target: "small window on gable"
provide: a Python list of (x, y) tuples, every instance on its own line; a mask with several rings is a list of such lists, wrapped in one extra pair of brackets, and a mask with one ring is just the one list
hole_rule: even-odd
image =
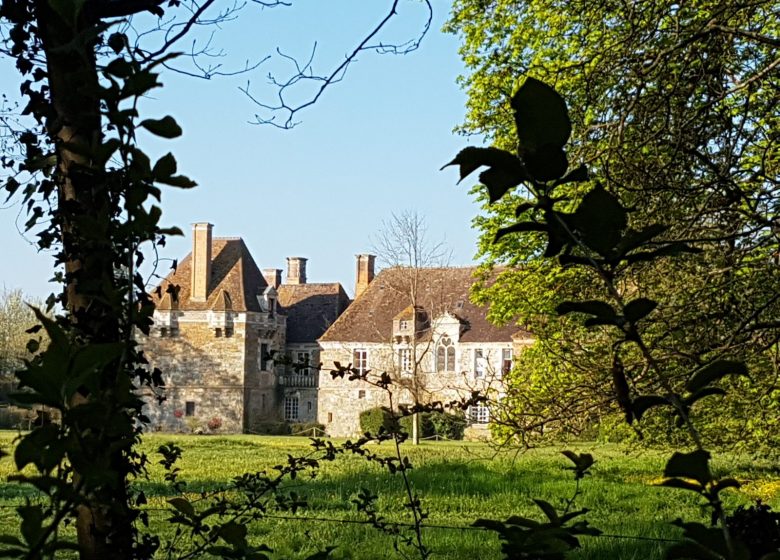
[(436, 353), (436, 372), (455, 371), (455, 348), (449, 336), (443, 335), (438, 342)]
[(195, 404), (197, 404), (193, 401), (186, 401), (185, 404), (185, 416), (190, 417), (195, 415)]
[(407, 320), (400, 320), (399, 323), (399, 329), (400, 331), (404, 331), (408, 330), (409, 326), (409, 321)]

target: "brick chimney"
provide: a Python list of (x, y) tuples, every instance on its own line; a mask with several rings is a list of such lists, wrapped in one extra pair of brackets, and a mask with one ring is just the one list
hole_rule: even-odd
[(191, 281), (190, 300), (197, 302), (205, 302), (209, 294), (209, 286), (211, 277), (212, 251), (212, 224), (205, 222), (193, 223), (193, 238), (191, 272)]
[(267, 284), (275, 289), (278, 289), (282, 282), (282, 269), (268, 268), (270, 269), (263, 269), (262, 274)]
[(287, 275), (286, 284), (306, 284), (306, 265), (307, 259), (300, 257), (287, 257)]
[(370, 254), (360, 254), (356, 256), (356, 275), (355, 298), (356, 299), (366, 290), (369, 284), (373, 280), (375, 273), (374, 266), (375, 260), (375, 256)]

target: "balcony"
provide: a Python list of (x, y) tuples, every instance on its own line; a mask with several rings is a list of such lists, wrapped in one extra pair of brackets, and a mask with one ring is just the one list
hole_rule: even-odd
[(317, 387), (317, 376), (312, 373), (307, 374), (299, 373), (290, 373), (286, 374), (279, 375), (279, 384), (287, 387)]

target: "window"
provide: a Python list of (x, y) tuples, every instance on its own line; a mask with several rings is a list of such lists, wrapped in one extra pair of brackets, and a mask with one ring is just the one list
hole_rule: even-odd
[(195, 402), (191, 401), (186, 401), (185, 404), (185, 416), (190, 417), (195, 415)]
[(268, 317), (270, 318), (274, 318), (276, 303), (276, 302), (275, 298), (268, 297)]
[(284, 405), (284, 417), (286, 421), (293, 421), (298, 419), (299, 409), (299, 400), (298, 396), (289, 396), (285, 398)]
[(260, 357), (259, 355), (260, 362), (260, 369), (265, 372), (268, 368), (269, 357), (269, 345), (266, 343), (260, 343)]
[(513, 352), (511, 348), (506, 348), (502, 350), (502, 365), (501, 370), (504, 375), (508, 374), (511, 370), (513, 366)]
[(171, 337), (178, 337), (179, 335), (179, 329), (175, 327), (172, 327), (169, 332)]
[(407, 348), (403, 348), (398, 350), (398, 367), (402, 373), (411, 373), (412, 369), (412, 364), (411, 349)]
[(469, 420), (473, 423), (480, 424), (484, 424), (488, 423), (489, 419), (489, 410), (487, 406), (482, 405), (478, 405), (469, 407)]
[(366, 391), (364, 390), (359, 390), (358, 393), (358, 399), (364, 399), (366, 395)]
[(328, 423), (332, 423), (333, 419), (333, 415), (332, 412), (328, 412), (327, 417), (327, 421)]
[(168, 332), (167, 328), (161, 328), (160, 331), (160, 336), (161, 338), (165, 338), (168, 334)]
[(222, 337), (222, 329), (220, 328), (216, 328), (215, 331), (215, 337), (220, 338), (218, 337)]
[(476, 378), (484, 378), (486, 373), (487, 363), (482, 349), (474, 349), (474, 374)]
[(225, 337), (232, 337), (234, 333), (234, 331), (233, 327), (225, 327), (224, 333)]
[(408, 330), (409, 326), (409, 321), (407, 320), (400, 320), (399, 323), (399, 329), (400, 331), (404, 331)]
[(264, 412), (266, 409), (266, 394), (264, 393), (262, 394), (261, 395), (261, 410)]
[(436, 360), (436, 371), (440, 372), (449, 371), (455, 371), (455, 349), (450, 338), (447, 335), (443, 335), (440, 339), (437, 349)]
[(368, 354), (367, 350), (363, 349), (358, 349), (353, 351), (353, 368), (357, 370), (361, 373), (365, 373), (368, 369)]
[(307, 401), (307, 411), (310, 412), (312, 411), (313, 406), (312, 401)]
[(309, 352), (305, 351), (299, 351), (296, 355), (295, 371), (302, 374), (307, 375), (309, 374), (309, 370), (310, 356)]

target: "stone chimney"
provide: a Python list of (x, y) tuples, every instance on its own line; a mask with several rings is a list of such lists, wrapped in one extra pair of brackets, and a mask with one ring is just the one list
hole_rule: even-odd
[(286, 284), (306, 284), (306, 265), (307, 259), (300, 257), (287, 257), (287, 275)]
[(356, 299), (366, 290), (369, 284), (373, 280), (375, 273), (374, 266), (375, 260), (375, 256), (370, 254), (360, 254), (356, 256), (356, 275), (355, 298)]
[(197, 302), (205, 302), (209, 294), (209, 286), (211, 277), (212, 251), (212, 224), (205, 222), (193, 223), (193, 241), (192, 252), (191, 273), (190, 300)]
[(270, 269), (263, 269), (262, 274), (267, 284), (275, 289), (278, 289), (282, 282), (282, 269), (268, 268)]

